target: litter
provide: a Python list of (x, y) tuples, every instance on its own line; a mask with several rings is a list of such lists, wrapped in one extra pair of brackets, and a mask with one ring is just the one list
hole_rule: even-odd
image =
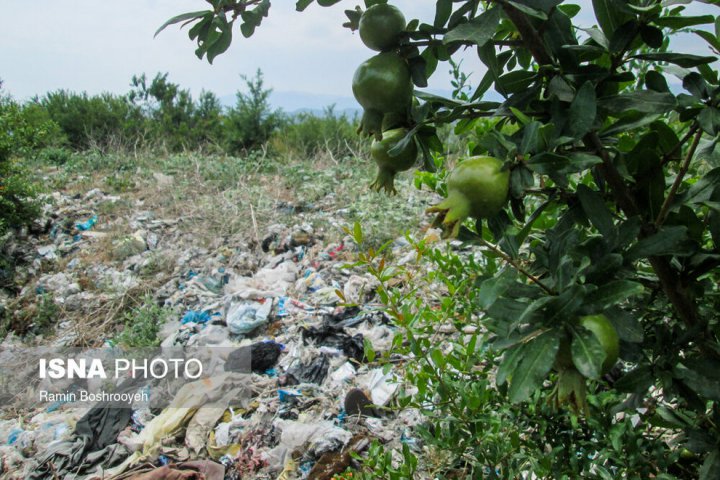
[[(266, 255), (234, 238), (218, 238), (202, 248), (187, 240), (177, 221), (157, 219), (152, 211), (137, 211), (127, 223), (130, 231), (119, 231), (115, 218), (108, 217), (107, 233), (76, 227), (74, 221), (109, 198), (99, 191), (90, 194), (82, 211), (58, 199), (59, 219), (49, 226), (47, 235), (23, 253), (36, 264), (22, 295), (36, 303), (47, 296), (65, 312), (82, 312), (85, 316), (112, 309), (141, 290), (152, 290), (154, 302), (173, 312), (156, 333), (161, 348), (208, 347), (223, 352), (212, 366), (220, 371), (209, 379), (189, 383), (176, 392), (170, 406), (163, 409), (134, 404), (132, 409), (109, 410), (106, 417), (94, 409), (83, 411), (61, 402), (41, 406), (42, 417), (13, 420), (0, 425), (2, 464), (18, 472), (16, 478), (47, 479), (52, 465), (59, 479), (187, 479), (292, 478), (330, 479), (352, 464), (351, 452), (361, 452), (373, 437), (414, 446), (413, 426), (422, 421), (385, 409), (399, 388), (393, 372), (386, 374), (365, 364), (365, 344), (371, 344), (375, 352), (390, 352), (396, 332), (377, 304), (375, 279), (354, 269), (341, 268), (353, 259), (349, 243), (319, 244), (323, 232), (308, 225), (276, 226), (265, 239)], [(79, 337), (76, 323), (58, 323), (57, 342), (72, 345)], [(113, 348), (113, 336), (98, 340), (104, 348)], [(393, 253), (400, 256), (413, 248), (401, 245)], [(101, 256), (86, 255), (98, 247), (108, 250)], [(322, 206), (312, 211), (324, 214)]]
[(302, 383), (309, 383), (322, 384), (328, 372), (330, 365), (328, 356), (322, 354), (308, 364), (300, 364), (295, 366), (288, 370), (286, 377), (285, 385), (294, 385)]
[(219, 313), (215, 314), (211, 314), (207, 311), (197, 312), (199, 311), (187, 311), (183, 316), (181, 320), (181, 324), (196, 323), (201, 324), (205, 324), (209, 322), (212, 318), (212, 316), (219, 315)]
[(97, 215), (93, 215), (92, 217), (87, 220), (83, 222), (77, 223), (75, 226), (77, 230), (82, 231), (87, 231), (91, 229), (97, 222), (98, 221), (98, 217)]
[(224, 367), (225, 371), (234, 371), (241, 372), (249, 370), (256, 373), (263, 373), (269, 370), (276, 364), (283, 349), (282, 345), (272, 341), (262, 342), (242, 347), (230, 353)]
[(230, 333), (237, 335), (244, 335), (252, 332), (267, 322), (272, 309), (272, 301), (268, 300), (263, 303), (256, 302), (248, 303), (235, 303), (227, 306), (225, 317)]
[(364, 361), (364, 344), (362, 334), (351, 336), (336, 328), (326, 321), (319, 327), (311, 327), (301, 329), (302, 340), (306, 343), (313, 342), (319, 345), (340, 349), (349, 357), (354, 359), (359, 362)]

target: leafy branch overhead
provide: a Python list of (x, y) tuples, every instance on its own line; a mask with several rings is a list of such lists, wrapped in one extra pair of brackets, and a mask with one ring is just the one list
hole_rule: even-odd
[[(374, 187), (393, 193), (392, 176), (411, 167), (416, 154), (422, 157), (425, 170), (415, 180), (447, 197), (427, 211), (436, 215), (435, 225), (481, 252), (483, 261), (473, 264), (471, 300), (492, 348), (500, 353), (495, 386), (516, 403), (532, 401), (539, 395), (579, 413), (590, 412), (588, 399), (606, 389), (626, 396), (612, 408), (634, 412), (640, 404), (647, 410), (642, 421), (653, 422), (665, 410), (686, 420), (674, 424), (681, 441), (705, 462), (692, 472), (705, 479), (720, 478), (720, 387), (717, 376), (720, 359), (720, 138), (720, 83), (717, 71), (720, 37), (717, 1), (595, 0), (578, 5), (560, 0), (436, 0), (433, 19), (409, 19), (386, 1), (370, 1), (345, 12), (350, 29), (358, 30), (361, 41), (375, 53), (356, 70), (352, 89), (364, 112), (359, 131), (374, 138), (373, 157), (381, 168)], [(229, 46), (233, 21), (240, 18), (242, 35), (249, 36), (268, 13), (269, 1), (210, 1), (214, 9), (177, 16), (166, 24), (194, 24), (188, 33), (198, 44), (197, 55), (211, 61)], [(421, 90), (443, 62), (452, 62), (454, 97), (444, 98)], [(448, 164), (438, 127), (449, 125), (465, 143), (464, 158), (456, 165)], [(452, 56), (469, 49), (486, 68), (471, 87)], [(421, 387), (437, 394), (447, 387), (440, 373)], [(580, 10), (595, 15), (589, 24), (582, 24)], [(311, 7), (312, 0), (297, 1), (298, 11)], [(689, 15), (690, 2), (702, 13)], [(670, 41), (679, 34), (692, 42)], [(316, 0), (321, 7), (340, 2)]]

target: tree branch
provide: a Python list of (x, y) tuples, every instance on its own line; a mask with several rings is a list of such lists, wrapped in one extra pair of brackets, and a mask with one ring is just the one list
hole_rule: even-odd
[(545, 48), (544, 40), (530, 22), (526, 15), (511, 5), (501, 1), (500, 3), (505, 13), (518, 30), (522, 38), (524, 44), (539, 65), (546, 65), (553, 64), (553, 60), (547, 52)]
[(512, 266), (517, 270), (542, 289), (549, 295), (556, 295), (558, 294), (542, 283), (540, 279), (528, 271), (521, 265), (495, 245), (481, 238), (481, 243), (503, 259), (506, 262)]
[[(697, 307), (691, 295), (683, 285), (678, 274), (664, 257), (649, 257), (649, 261), (662, 286), (663, 290), (673, 306), (677, 315), (687, 326), (693, 326), (697, 324)], [(607, 152), (604, 148), (596, 132), (592, 132), (586, 136), (585, 141), (590, 143), (603, 160), (603, 164), (599, 166), (601, 173), (608, 183), (617, 203), (627, 216), (636, 216), (639, 212), (633, 196), (622, 177), (615, 167)], [(641, 239), (657, 232), (655, 225), (645, 225), (640, 235)]]
[(678, 152), (685, 143), (697, 132), (699, 128), (699, 124), (695, 123), (680, 141), (669, 151), (665, 154), (663, 156), (662, 162), (663, 166), (668, 163), (673, 155)]
[(662, 225), (665, 221), (671, 205), (682, 182), (689, 168), (691, 162), (703, 133), (702, 130), (698, 130), (692, 143), (686, 155), (685, 161), (683, 163), (667, 196), (655, 221), (655, 225), (658, 227)]

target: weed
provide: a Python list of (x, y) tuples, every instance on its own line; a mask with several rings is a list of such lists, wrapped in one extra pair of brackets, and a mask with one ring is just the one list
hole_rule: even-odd
[(158, 335), (161, 327), (167, 320), (173, 311), (158, 306), (149, 295), (143, 301), (141, 305), (132, 309), (124, 314), (122, 320), (124, 327), (121, 332), (116, 335), (114, 339), (115, 343), (125, 347), (135, 348), (159, 346), (160, 342)]

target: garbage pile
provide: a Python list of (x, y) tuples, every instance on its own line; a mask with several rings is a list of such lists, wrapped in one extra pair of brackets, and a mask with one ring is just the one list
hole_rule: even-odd
[[(72, 208), (79, 201), (56, 194), (54, 212), (44, 220), (45, 235), (19, 240), (16, 248), (27, 261), (18, 281), (28, 280), (17, 297), (28, 299), (50, 294), (55, 305), (65, 312), (96, 312), (132, 291), (150, 285), (154, 301), (175, 313), (160, 329), (161, 347), (215, 346), (231, 348), (233, 352), (226, 360), (224, 373), (201, 386), (189, 383), (178, 392), (169, 407), (160, 410), (97, 406), (82, 409), (60, 402), (17, 415), (5, 410), (0, 426), (0, 478), (17, 479), (249, 479), (330, 479), (353, 464), (352, 452), (363, 452), (374, 438), (389, 443), (410, 442), (412, 429), (421, 420), (418, 412), (409, 409), (398, 413), (389, 408), (402, 380), (400, 367), (387, 370), (365, 358), (365, 344), (377, 353), (390, 352), (395, 332), (376, 300), (376, 279), (346, 265), (354, 260), (354, 246), (349, 239), (326, 245), (310, 223), (270, 226), (257, 246), (225, 240), (207, 249), (186, 244), (173, 221), (155, 218), (152, 212), (138, 210), (129, 221), (130, 234), (108, 235), (113, 225), (102, 225), (103, 218), (95, 213), (102, 204), (119, 200), (94, 189), (82, 198), (83, 209)], [(59, 345), (78, 345), (87, 329), (68, 321), (58, 326), (53, 341)], [(172, 272), (145, 278), (141, 275), (161, 253), (172, 265)], [(233, 372), (233, 361), (247, 354), (252, 360), (250, 373)], [(104, 251), (106, 262), (87, 262), (87, 248)], [(398, 241), (397, 256), (412, 255), (412, 249)], [(2, 346), (22, 344), (12, 333)], [(87, 283), (106, 286), (100, 291), (88, 288)], [(104, 338), (104, 346), (112, 348), (111, 339)]]

